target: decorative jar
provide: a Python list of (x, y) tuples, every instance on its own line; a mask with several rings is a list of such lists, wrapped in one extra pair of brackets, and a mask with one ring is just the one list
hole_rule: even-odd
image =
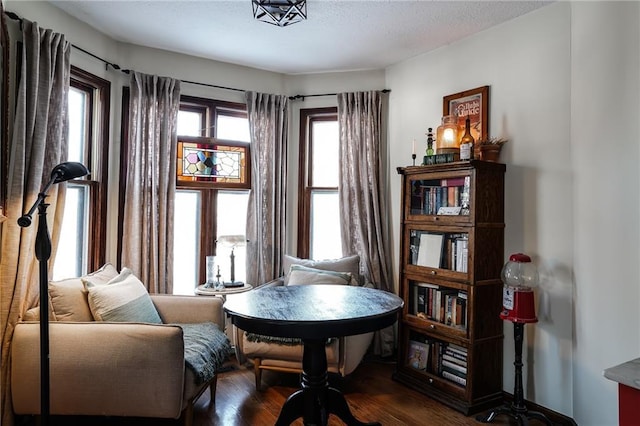
[(442, 116), (442, 124), (437, 128), (436, 137), (436, 154), (449, 153), (459, 153), (459, 148), (460, 138), (458, 134), (457, 116), (453, 115)]

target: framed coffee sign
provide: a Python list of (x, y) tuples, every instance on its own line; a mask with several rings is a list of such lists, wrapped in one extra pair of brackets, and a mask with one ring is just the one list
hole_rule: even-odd
[(464, 128), (467, 115), (470, 119), (471, 129), (471, 133), (475, 141), (487, 139), (488, 135), (489, 113), (488, 104), (489, 106), (489, 86), (484, 86), (468, 90), (443, 97), (443, 115), (456, 115), (459, 128)]

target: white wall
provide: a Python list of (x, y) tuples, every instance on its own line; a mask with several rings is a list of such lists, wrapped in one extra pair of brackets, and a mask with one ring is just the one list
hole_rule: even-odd
[(575, 268), (575, 316), (573, 373), (574, 377), (574, 409), (576, 421), (582, 425), (616, 424), (617, 385), (602, 377), (602, 370), (639, 357), (640, 346), (638, 305), (640, 301), (639, 269), (639, 174), (640, 68), (639, 64), (640, 36), (639, 30), (640, 7), (638, 2), (607, 3), (603, 2), (580, 2), (572, 5), (571, 136), (574, 182), (573, 195), (575, 210), (574, 232)]
[[(437, 127), (442, 113), (442, 96), (490, 84), (490, 135), (510, 138), (500, 158), (507, 164), (505, 257), (520, 250), (532, 255), (541, 270), (537, 324), (525, 326), (525, 398), (574, 418), (581, 425), (613, 425), (617, 423), (616, 385), (602, 377), (603, 369), (637, 357), (640, 347), (639, 231), (640, 195), (638, 191), (640, 67), (640, 5), (635, 2), (559, 2), (430, 53), (403, 62), (381, 71), (288, 76), (119, 43), (103, 36), (44, 2), (6, 1), (5, 9), (65, 34), (71, 42), (117, 64), (138, 71), (230, 87), (291, 95), (389, 88), (389, 162), (394, 240), (394, 270), (398, 268), (399, 178), (394, 169), (411, 164), (411, 142), (414, 138), (426, 148), (426, 127)], [(108, 258), (115, 260), (117, 185), (121, 87), (129, 78), (72, 49), (73, 64), (112, 81), (111, 147), (110, 210)], [(335, 106), (335, 97), (321, 97), (291, 102), (289, 169), (289, 252), (294, 251), (295, 229), (299, 108)], [(505, 323), (504, 390), (513, 392), (513, 344), (511, 323)], [(242, 102), (242, 93), (183, 84), (182, 93)]]
[[(388, 68), (386, 85), (392, 89), (390, 111), (391, 163), (393, 167), (410, 164), (411, 139), (415, 138), (425, 143), (424, 130), (438, 125), (442, 96), (483, 85), (490, 85), (490, 135), (510, 138), (500, 158), (507, 163), (506, 188), (506, 255), (521, 250), (533, 256), (541, 271), (541, 283), (538, 293), (538, 324), (525, 326), (525, 398), (572, 417), (581, 425), (617, 425), (617, 386), (603, 377), (602, 370), (639, 356), (639, 284), (638, 280), (639, 236), (638, 151), (640, 107), (639, 26), (640, 9), (637, 2), (559, 2), (441, 49)], [(504, 389), (513, 392), (513, 326), (505, 323)], [(399, 178), (392, 179), (393, 205), (400, 204)], [(393, 220), (395, 238), (398, 242), (399, 212), (396, 208)]]

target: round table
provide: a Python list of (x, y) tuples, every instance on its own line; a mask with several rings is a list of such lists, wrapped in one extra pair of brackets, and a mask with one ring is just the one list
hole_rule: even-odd
[(296, 286), (277, 286), (261, 288), (237, 295), (225, 302), (224, 309), (238, 328), (249, 332), (278, 337), (301, 338), (304, 345), (301, 389), (290, 396), (282, 407), (276, 425), (288, 425), (299, 417), (303, 417), (305, 425), (327, 425), (329, 414), (335, 414), (348, 425), (379, 425), (379, 423), (363, 423), (353, 416), (341, 391), (329, 386), (325, 345), (328, 338), (361, 334), (381, 329), (395, 323), (404, 304), (400, 298), (389, 292), (361, 287), (341, 285), (300, 285)]

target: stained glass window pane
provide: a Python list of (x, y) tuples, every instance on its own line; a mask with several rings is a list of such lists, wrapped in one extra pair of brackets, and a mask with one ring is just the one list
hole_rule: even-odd
[(187, 142), (181, 139), (178, 143), (178, 182), (211, 182), (229, 184), (234, 184), (239, 186), (248, 185), (248, 174), (246, 169), (248, 158), (246, 146), (234, 146), (229, 144)]

